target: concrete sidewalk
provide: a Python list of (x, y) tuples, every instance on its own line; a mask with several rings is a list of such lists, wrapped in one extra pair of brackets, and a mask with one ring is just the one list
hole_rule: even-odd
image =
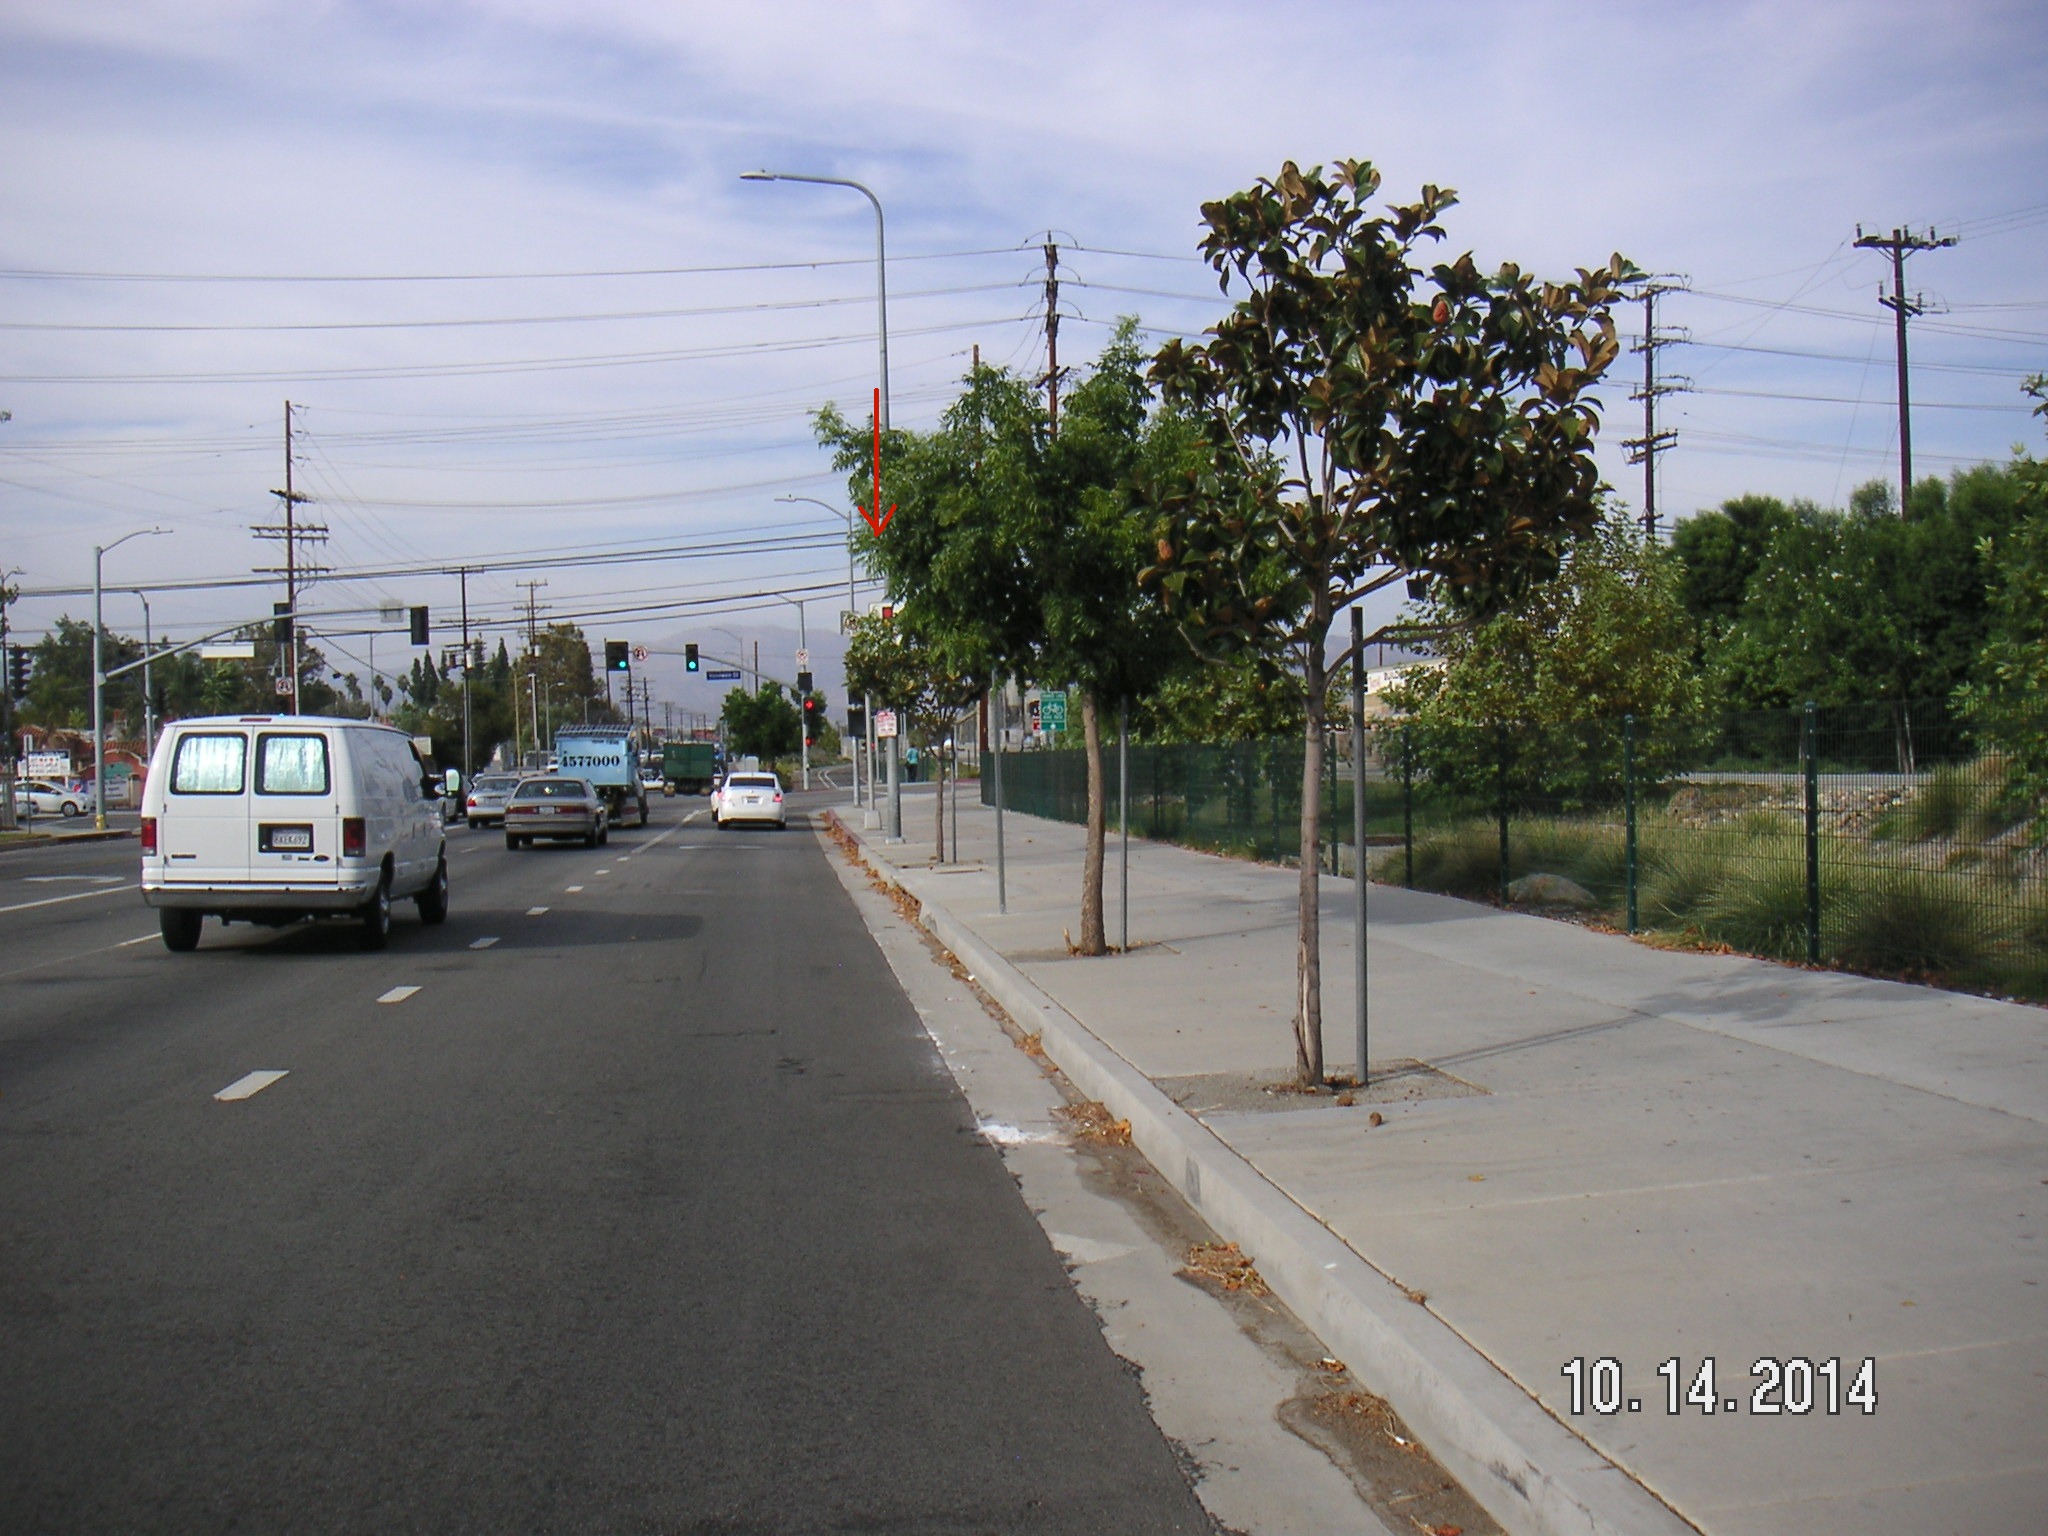
[[(924, 905), (926, 921), (1083, 1089), (1131, 1120), (1140, 1146), (1367, 1384), (1385, 1395), (1510, 1531), (1927, 1533), (2048, 1530), (2048, 1011), (1733, 957), (1664, 953), (1616, 936), (1383, 885), (1370, 892), (1373, 1089), (1355, 1107), (1259, 1090), (1290, 1076), (1295, 873), (1132, 840), (1130, 955), (1074, 960), (1063, 933), (1078, 926), (1080, 828), (1008, 815), (1008, 915), (997, 913), (993, 813), (962, 804), (960, 862), (933, 868), (929, 792), (907, 799), (903, 845), (841, 819)], [(1325, 1040), (1333, 1072), (1351, 1067), (1352, 884), (1324, 879)], [(1115, 834), (1106, 880), (1110, 938), (1118, 934)], [(1847, 1401), (1867, 1359), (1876, 1410)], [(1714, 1368), (1711, 1415), (1692, 1398), (1706, 1359)]]

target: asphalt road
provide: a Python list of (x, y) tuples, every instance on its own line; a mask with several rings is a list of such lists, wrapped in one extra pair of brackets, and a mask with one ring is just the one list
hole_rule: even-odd
[[(615, 831), (609, 848), (507, 851), (494, 833), (451, 830), (452, 917), (432, 930), (402, 907), (388, 952), (359, 953), (349, 926), (207, 929), (197, 954), (169, 955), (135, 891), (132, 841), (0, 852), (0, 1525), (9, 1531), (1181, 1532), (1211, 1529), (1171, 1450), (967, 1108), (809, 831), (716, 833), (691, 802), (664, 801), (649, 829)], [(288, 1074), (239, 1103), (214, 1094), (261, 1069)]]

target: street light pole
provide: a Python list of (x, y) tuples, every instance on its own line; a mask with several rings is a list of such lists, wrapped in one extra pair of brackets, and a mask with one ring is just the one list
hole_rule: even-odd
[(751, 181), (782, 181), (844, 187), (858, 191), (867, 198), (873, 207), (876, 219), (878, 274), (877, 278), (880, 385), (879, 428), (886, 433), (890, 425), (890, 396), (887, 340), (885, 235), (883, 210), (876, 195), (865, 185), (850, 179), (756, 170), (742, 174), (741, 179)]
[[(808, 755), (809, 739), (806, 727), (804, 704), (807, 696), (799, 687), (798, 708), (800, 718), (801, 768), (801, 787), (806, 791), (810, 789)], [(799, 613), (799, 649), (805, 653), (806, 664), (796, 670), (801, 674), (808, 670), (808, 647), (804, 600), (791, 598), (784, 594), (776, 593), (777, 597), (796, 606)]]
[(102, 565), (104, 554), (135, 537), (165, 534), (170, 530), (151, 528), (130, 532), (106, 545), (94, 547), (94, 622), (92, 642), (93, 672), (92, 696), (95, 774), (94, 781), (95, 827), (103, 831), (106, 827), (105, 784), (104, 666), (102, 637), (103, 616)]

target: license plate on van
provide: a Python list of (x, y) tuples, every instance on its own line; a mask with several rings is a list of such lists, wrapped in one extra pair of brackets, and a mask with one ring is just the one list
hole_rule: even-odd
[(280, 826), (264, 825), (260, 828), (259, 849), (266, 852), (302, 852), (311, 850), (313, 840), (311, 826)]

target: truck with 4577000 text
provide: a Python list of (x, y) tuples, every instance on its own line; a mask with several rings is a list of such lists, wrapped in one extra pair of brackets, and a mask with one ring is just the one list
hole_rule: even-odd
[(608, 821), (620, 824), (628, 813), (636, 811), (639, 826), (648, 822), (648, 805), (640, 779), (640, 732), (631, 726), (563, 726), (555, 736), (556, 771), (566, 777), (580, 778), (590, 783), (605, 803)]

